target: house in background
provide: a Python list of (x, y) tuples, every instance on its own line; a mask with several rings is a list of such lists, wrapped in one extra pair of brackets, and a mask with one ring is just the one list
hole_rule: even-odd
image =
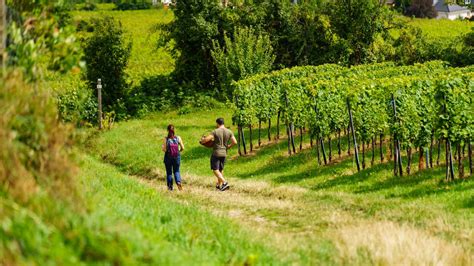
[[(460, 18), (470, 18), (472, 15), (471, 10), (465, 7), (460, 6), (455, 4), (446, 4), (444, 0), (434, 0), (433, 3), (434, 7), (438, 14), (437, 17), (438, 19), (443, 18), (454, 20)], [(465, 2), (469, 2), (470, 4), (470, 0), (465, 0)]]

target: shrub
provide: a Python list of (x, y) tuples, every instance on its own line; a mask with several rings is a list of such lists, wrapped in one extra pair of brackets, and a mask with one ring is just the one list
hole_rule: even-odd
[(155, 111), (172, 109), (174, 106), (178, 106), (182, 103), (184, 95), (184, 89), (180, 87), (172, 75), (159, 75), (157, 76), (145, 78), (140, 85), (133, 88), (130, 93), (126, 104), (129, 114), (133, 116), (141, 116), (147, 113)]
[(93, 11), (97, 10), (97, 5), (95, 3), (91, 2), (86, 2), (86, 3), (80, 5), (79, 4), (77, 8), (78, 10), (87, 11)]
[(240, 28), (236, 30), (233, 39), (228, 36), (224, 37), (225, 46), (221, 46), (217, 41), (213, 42), (214, 49), (211, 53), (218, 71), (219, 78), (224, 94), (221, 98), (232, 95), (230, 84), (234, 81), (249, 77), (258, 73), (267, 72), (272, 69), (272, 65), (275, 59), (269, 36), (264, 33), (256, 33), (253, 28)]
[(127, 43), (123, 35), (123, 30), (121, 24), (115, 21), (112, 17), (107, 16), (100, 19), (94, 19), (92, 22), (94, 30), (93, 34), (85, 42), (84, 49), (85, 59), (87, 67), (86, 76), (90, 89), (95, 92), (98, 78), (102, 80), (103, 87), (102, 91), (104, 111), (108, 111), (115, 110), (117, 114), (123, 109), (122, 106), (126, 96), (128, 87), (125, 77), (125, 71), (130, 55), (132, 42)]
[(7, 76), (0, 92), (0, 110), (2, 114), (0, 121), (0, 162), (0, 179), (1, 189), (20, 202), (26, 202), (37, 193), (43, 190), (56, 197), (68, 198), (75, 194), (74, 181), (71, 177), (73, 168), (68, 159), (71, 142), (69, 131), (67, 127), (59, 122), (58, 115), (54, 99), (47, 91), (38, 88), (34, 90), (23, 82), (20, 74), (14, 73)]
[(406, 15), (412, 16), (420, 18), (434, 18), (438, 15), (433, 5), (433, 0), (412, 0), (411, 4), (406, 11)]
[(151, 4), (147, 2), (137, 3), (129, 3), (126, 2), (122, 3), (117, 3), (115, 9), (116, 10), (123, 10), (121, 11), (130, 10), (138, 10), (149, 9), (153, 6)]
[(87, 123), (97, 123), (97, 101), (92, 91), (87, 88), (84, 84), (74, 84), (78, 86), (76, 86), (66, 90), (66, 92), (57, 94), (57, 98), (58, 110), (60, 119), (64, 122), (69, 122), (83, 125)]

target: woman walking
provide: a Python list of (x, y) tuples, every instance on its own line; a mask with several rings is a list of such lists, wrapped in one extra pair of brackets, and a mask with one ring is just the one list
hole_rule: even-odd
[(166, 168), (167, 182), (168, 190), (173, 190), (173, 173), (174, 175), (175, 181), (179, 190), (182, 190), (181, 178), (180, 173), (180, 152), (184, 150), (184, 145), (181, 138), (175, 134), (175, 130), (174, 126), (170, 124), (167, 128), (168, 134), (163, 140), (162, 149), (165, 153), (164, 159), (164, 163)]

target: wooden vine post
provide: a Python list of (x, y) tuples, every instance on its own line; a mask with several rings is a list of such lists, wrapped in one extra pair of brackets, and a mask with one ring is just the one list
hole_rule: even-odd
[(347, 101), (347, 105), (349, 116), (351, 132), (352, 134), (354, 146), (355, 160), (356, 160), (357, 170), (360, 171), (359, 157), (358, 150), (357, 142), (354, 128), (353, 117), (350, 102), (348, 98)]
[[(403, 175), (403, 169), (401, 155), (401, 151), (400, 142), (397, 135), (395, 133), (394, 136), (394, 146), (395, 150), (394, 157), (394, 174), (397, 175), (397, 165), (398, 167), (398, 172), (402, 177)], [(394, 123), (397, 123), (397, 117), (396, 104), (393, 93), (391, 96), (393, 112), (394, 114)]]
[(102, 130), (103, 126), (102, 109), (102, 86), (101, 79), (98, 79), (97, 83), (98, 99), (98, 116), (99, 130)]

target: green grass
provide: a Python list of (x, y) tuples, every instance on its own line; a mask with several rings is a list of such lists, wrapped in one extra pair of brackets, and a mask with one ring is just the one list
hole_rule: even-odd
[[(173, 113), (152, 115), (142, 120), (134, 120), (118, 124), (116, 128), (100, 135), (90, 144), (90, 150), (125, 173), (157, 179), (150, 184), (164, 190), (165, 184), (163, 173), (162, 153), (160, 147), (167, 124), (173, 123), (187, 146), (182, 158), (182, 170), (189, 193), (179, 195), (180, 199), (232, 217), (243, 226), (252, 229), (258, 234), (264, 231), (262, 238), (270, 245), (279, 249), (283, 259), (295, 260), (302, 264), (325, 263), (343, 263), (354, 260), (364, 263), (390, 263), (390, 258), (383, 255), (379, 259), (377, 248), (386, 245), (382, 237), (369, 231), (359, 237), (375, 237), (370, 243), (380, 243), (372, 247), (366, 241), (344, 240), (346, 233), (372, 226), (379, 228), (381, 232), (393, 230), (390, 234), (400, 234), (419, 239), (425, 245), (431, 245), (454, 250), (455, 257), (447, 258), (445, 262), (468, 262), (472, 256), (473, 239), (467, 236), (472, 235), (474, 220), (473, 204), (474, 184), (471, 179), (461, 180), (451, 183), (443, 183), (444, 167), (417, 172), (417, 161), (412, 162), (413, 174), (409, 176), (393, 177), (391, 162), (379, 163), (370, 168), (370, 153), (366, 154), (367, 169), (358, 173), (352, 158), (346, 157), (330, 166), (318, 166), (314, 150), (306, 149), (291, 157), (286, 156), (286, 140), (259, 148), (255, 156), (237, 157), (236, 149), (231, 151), (225, 174), (230, 178), (233, 189), (224, 196), (212, 191), (214, 179), (209, 169), (209, 150), (197, 144), (201, 135), (213, 129), (215, 117), (220, 116), (231, 122), (229, 110), (208, 111), (200, 111), (185, 115)], [(440, 262), (442, 258), (432, 258), (428, 255), (412, 258), (409, 263)], [(353, 248), (368, 249), (367, 254), (352, 253)], [(333, 143), (333, 154), (337, 159), (337, 149)], [(388, 246), (386, 252), (395, 252), (392, 246)], [(256, 146), (256, 130), (254, 129), (254, 146)], [(254, 223), (253, 220), (262, 220), (267, 223)]]
[(407, 19), (408, 23), (413, 26), (419, 27), (428, 38), (441, 40), (452, 40), (465, 34), (471, 31), (474, 26), (474, 22), (466, 20), (458, 20), (436, 19)]
[(151, 9), (149, 10), (125, 11), (102, 10), (96, 11), (78, 11), (72, 12), (74, 20), (89, 19), (93, 17), (111, 16), (121, 22), (127, 37), (133, 42), (132, 52), (126, 72), (129, 76), (129, 81), (134, 85), (138, 85), (143, 78), (160, 74), (165, 74), (171, 72), (174, 68), (174, 61), (169, 53), (161, 48), (157, 49), (157, 34), (152, 34), (152, 27), (159, 23), (166, 24), (173, 20), (173, 14), (171, 10), (157, 9)]
[(90, 157), (86, 157), (82, 166), (81, 178), (87, 197), (93, 200), (95, 207), (91, 215), (95, 219), (104, 220), (124, 235), (131, 235), (134, 239), (128, 243), (139, 246), (136, 251), (149, 259), (151, 264), (195, 264), (199, 265), (220, 264), (242, 264), (246, 262), (258, 264), (278, 264), (277, 260), (273, 259), (273, 254), (260, 244), (256, 244), (254, 240), (249, 240), (249, 235), (239, 229), (225, 218), (214, 216), (201, 210), (196, 206), (183, 205), (179, 201), (165, 198), (154, 189), (138, 182), (135, 178), (129, 177), (117, 171), (114, 167), (101, 163)]

